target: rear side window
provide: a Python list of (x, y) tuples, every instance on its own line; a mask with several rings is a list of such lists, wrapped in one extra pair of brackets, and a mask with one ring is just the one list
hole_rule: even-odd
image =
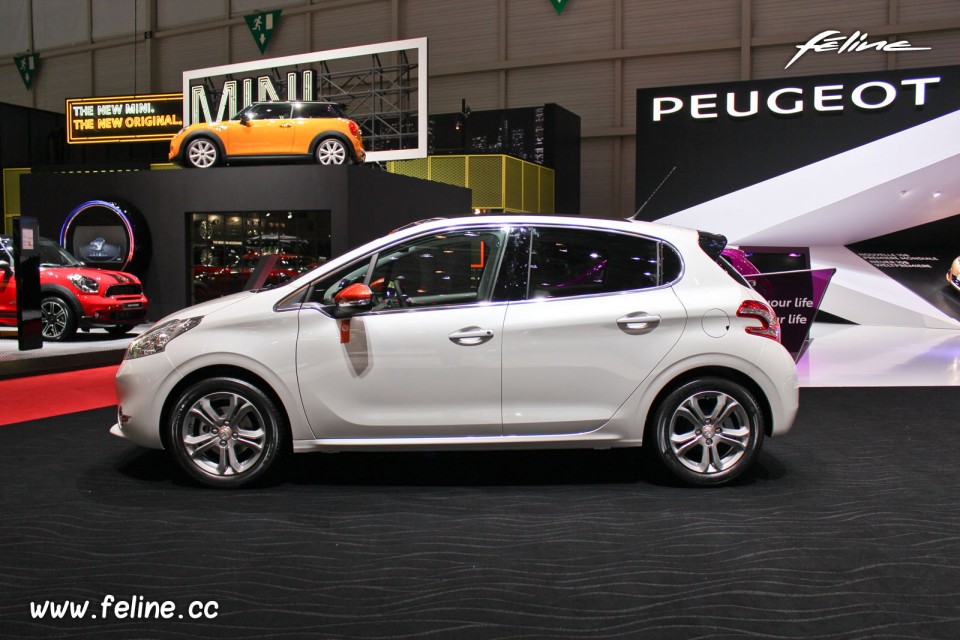
[(342, 117), (342, 113), (337, 105), (331, 104), (305, 103), (294, 104), (293, 117), (312, 118), (333, 118)]
[(527, 298), (554, 298), (601, 294), (655, 287), (678, 277), (681, 267), (679, 257), (671, 248), (654, 239), (598, 230), (542, 227), (535, 230), (531, 249)]

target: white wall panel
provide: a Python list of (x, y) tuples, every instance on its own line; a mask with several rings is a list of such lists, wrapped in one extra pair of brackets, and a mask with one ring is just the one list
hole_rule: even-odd
[(267, 44), (266, 51), (261, 54), (253, 35), (245, 22), (239, 25), (234, 25), (230, 27), (231, 41), (231, 63), (273, 58), (296, 54), (305, 53), (306, 46), (306, 18), (300, 14), (289, 19), (281, 14), (279, 22), (275, 27)]
[(162, 38), (156, 41), (156, 52), (161, 61), (159, 74), (155, 81), (156, 91), (161, 92), (182, 92), (182, 73), (187, 70), (191, 70), (227, 64), (226, 55), (226, 29), (219, 28), (203, 32)]
[(636, 90), (642, 88), (713, 82), (722, 82), (739, 79), (739, 51), (731, 50), (679, 55), (645, 57), (628, 60), (623, 63), (623, 126), (633, 127), (636, 123)]
[(114, 47), (94, 51), (94, 65), (93, 70), (94, 96), (102, 96), (140, 94), (150, 93), (149, 81), (149, 61), (146, 54), (146, 47), (142, 44), (137, 45), (137, 50), (133, 44), (124, 46)]
[(459, 112), (461, 107), (461, 100), (465, 98), (469, 107), (474, 111), (494, 109), (498, 109), (499, 72), (488, 72), (454, 76), (443, 76), (429, 79), (428, 90), (429, 113), (442, 113)]
[(0, 101), (11, 104), (26, 106), (32, 106), (32, 93), (26, 89), (20, 76), (14, 67), (11, 65), (8, 67), (4, 67), (0, 73)]
[(5, 0), (2, 6), (2, 14), (0, 14), (0, 55), (6, 56), (8, 55), (25, 53), (29, 46), (29, 37), (30, 17), (28, 0)]
[(508, 0), (506, 21), (507, 25), (507, 59), (516, 59), (612, 49), (614, 45), (614, 0), (577, 0), (569, 2), (561, 15), (557, 15), (551, 4), (545, 0)]
[(90, 38), (87, 11), (87, 3), (74, 0), (33, 0), (33, 20), (34, 50), (39, 51), (89, 42)]
[(678, 2), (674, 0), (645, 0), (640, 2), (625, 0), (623, 4), (623, 45), (625, 49), (659, 46), (695, 45), (705, 42), (740, 38), (740, 0), (703, 0), (696, 2)]
[(778, 0), (753, 0), (753, 37), (805, 34), (809, 37), (828, 29), (851, 33), (855, 30), (866, 31), (888, 23), (888, 4), (887, 0), (813, 0), (796, 1)]
[(157, 0), (157, 30), (163, 30), (208, 21), (214, 21), (227, 17), (227, 4), (229, 0), (205, 0), (201, 2), (194, 0)]
[(636, 136), (629, 136), (621, 139), (620, 170), (620, 196), (619, 205), (615, 202), (613, 211), (616, 217), (621, 218), (633, 215), (638, 205), (635, 202), (636, 149)]
[(898, 21), (905, 24), (943, 20), (960, 20), (960, 3), (956, 0), (914, 0), (906, 2), (901, 1), (898, 5)]
[(89, 97), (92, 91), (91, 76), (90, 53), (83, 53), (46, 59), (41, 58), (41, 66), (36, 77), (35, 86), (37, 93), (37, 108), (61, 113), (65, 113), (65, 102), (67, 98), (82, 97)]
[(149, 30), (149, 5), (147, 0), (91, 0), (92, 16), (92, 36), (94, 42), (125, 36), (139, 36), (142, 40), (142, 32)]
[(888, 54), (882, 52), (870, 51), (850, 54), (822, 53), (807, 53), (787, 69), (783, 69), (797, 51), (793, 46), (786, 45), (756, 49), (753, 52), (753, 70), (752, 77), (756, 79), (799, 76), (805, 75), (830, 74), (882, 70), (886, 68)]
[(555, 103), (579, 115), (583, 128), (613, 126), (614, 104), (614, 73), (615, 63), (611, 61), (517, 69), (507, 72), (507, 107), (525, 107), (541, 105), (547, 103)]
[[(315, 12), (312, 18), (312, 42), (314, 51), (320, 51), (391, 41), (391, 6), (389, 0), (382, 0), (357, 6), (338, 7)], [(352, 28), (343, 28), (349, 24), (353, 24)]]
[(401, 2), (401, 38), (427, 37), (431, 65), (437, 68), (446, 68), (459, 64), (497, 60), (499, 47), (498, 31), (499, 19), (499, 4), (497, 0), (477, 0), (466, 3), (454, 3), (447, 0), (418, 0)]
[(613, 162), (614, 142), (610, 139), (588, 139), (583, 140), (581, 146), (581, 215), (605, 218), (617, 217), (614, 191)]
[[(957, 33), (944, 31), (918, 34), (904, 33), (897, 36), (909, 41), (915, 46), (931, 47), (929, 51), (900, 52), (892, 56), (898, 69), (953, 65), (960, 64), (960, 44)], [(956, 4), (960, 8), (960, 0)]]
[(275, 10), (304, 4), (303, 0), (230, 0), (230, 9), (233, 16), (250, 14)]

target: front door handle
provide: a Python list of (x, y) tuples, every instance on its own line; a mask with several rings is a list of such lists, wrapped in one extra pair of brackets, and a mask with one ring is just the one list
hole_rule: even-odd
[(628, 314), (617, 319), (617, 323), (620, 328), (625, 331), (632, 334), (638, 334), (647, 333), (658, 327), (661, 321), (661, 316), (642, 312), (637, 312)]
[(471, 326), (449, 334), (449, 339), (456, 344), (464, 346), (475, 346), (486, 342), (493, 338), (495, 331), (488, 329), (483, 329), (479, 327)]
[(292, 127), (292, 125), (288, 123), (283, 123), (278, 126), (281, 128), (288, 128)]

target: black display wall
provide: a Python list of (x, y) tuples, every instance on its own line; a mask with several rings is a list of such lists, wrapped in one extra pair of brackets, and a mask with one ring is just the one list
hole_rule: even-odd
[(559, 214), (580, 214), (581, 121), (578, 115), (553, 103), (544, 106), (430, 115), (430, 155), (475, 154), (504, 154), (551, 168), (555, 173), (555, 212)]
[(191, 264), (188, 243), (188, 216), (193, 212), (269, 210), (329, 210), (331, 217), (331, 248), (333, 257), (408, 223), (428, 217), (469, 214), (472, 194), (466, 189), (387, 173), (370, 166), (325, 167), (314, 165), (275, 165), (271, 166), (227, 167), (204, 170), (171, 170), (122, 173), (85, 173), (81, 174), (35, 173), (21, 177), (21, 213), (39, 219), (41, 235), (57, 240), (67, 215), (80, 204), (92, 200), (121, 201), (139, 211), (147, 222), (152, 244), (151, 261), (142, 277), (150, 306), (149, 319), (154, 320), (188, 305)]
[[(637, 91), (637, 118), (636, 207), (644, 207), (639, 217), (647, 221), (657, 219), (904, 130), (956, 110), (960, 104), (960, 67), (955, 66), (761, 80), (642, 89)], [(735, 111), (749, 112), (751, 92), (757, 92), (756, 115), (735, 117), (728, 114), (727, 96), (733, 95)], [(769, 108), (770, 95), (786, 90), (774, 102), (789, 111), (798, 101), (802, 108), (798, 113), (780, 114)], [(654, 118), (654, 106), (658, 98), (663, 109), (677, 105), (666, 98), (682, 101), (682, 108), (675, 112), (662, 114), (658, 122)], [(889, 105), (873, 108), (885, 102), (890, 89), (896, 94)], [(917, 79), (939, 78), (937, 82), (914, 83)], [(857, 105), (857, 100), (872, 106), (868, 109)]]

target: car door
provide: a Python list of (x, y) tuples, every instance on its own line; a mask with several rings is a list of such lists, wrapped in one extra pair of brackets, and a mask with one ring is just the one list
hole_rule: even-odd
[[(302, 402), (310, 424), (317, 438), (390, 438), (500, 435), (501, 431), (501, 335), (507, 303), (489, 303), (490, 293), (507, 232), (499, 229), (475, 229), (434, 233), (400, 243), (315, 282), (299, 313), (297, 369)], [(331, 315), (334, 294), (355, 282), (365, 282), (375, 293), (374, 308), (349, 319), (349, 342), (341, 344), (338, 323)]]
[(12, 255), (5, 248), (0, 248), (0, 261), (6, 262), (7, 266), (0, 269), (0, 325), (16, 326), (17, 322), (17, 312), (16, 281), (13, 266), (14, 264)]
[(291, 107), (289, 103), (262, 103), (253, 106), (245, 112), (249, 119), (229, 121), (227, 132), (227, 154), (232, 156), (253, 155), (282, 155), (291, 153), (294, 135), (294, 130), (290, 116)]
[(673, 249), (655, 239), (594, 229), (559, 227), (542, 227), (531, 230), (528, 275), (523, 300), (509, 304), (503, 331), (503, 409), (504, 435), (519, 435), (586, 432), (601, 427), (677, 343), (686, 322), (686, 311), (668, 284), (680, 274), (680, 261)]

